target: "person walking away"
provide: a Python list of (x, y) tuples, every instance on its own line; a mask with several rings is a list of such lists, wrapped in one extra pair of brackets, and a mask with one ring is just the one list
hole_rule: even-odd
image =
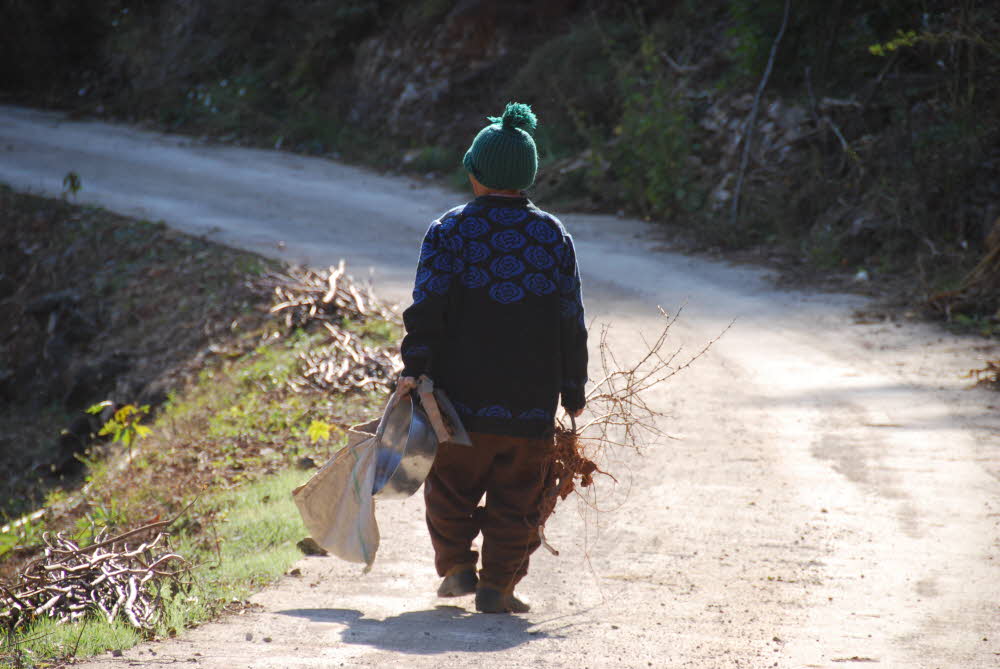
[[(503, 113), (478, 133), (463, 159), (476, 198), (449, 211), (431, 224), (421, 246), (412, 304), (402, 314), (406, 332), (400, 348), (404, 364), (397, 392), (411, 392), (421, 375), (429, 375), (450, 397), (471, 437), (473, 448), (442, 442), (425, 484), (426, 519), (441, 581), (437, 595), (448, 598), (475, 593), (476, 610), (489, 613), (524, 613), (530, 606), (514, 594), (514, 588), (528, 572), (529, 557), (539, 546), (539, 508), (553, 453), (554, 418), (559, 403), (574, 417), (584, 410), (587, 375), (587, 337), (577, 261), (572, 238), (557, 218), (535, 206), (522, 192), (534, 182), (538, 160), (533, 134), (538, 121), (528, 105), (510, 102)], [(471, 543), (482, 532), (482, 565), (477, 574), (478, 555)], [(478, 506), (485, 493), (485, 507)]]

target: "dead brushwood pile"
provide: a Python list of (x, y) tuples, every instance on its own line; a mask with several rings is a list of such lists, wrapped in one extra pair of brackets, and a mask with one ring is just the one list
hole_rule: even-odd
[(298, 376), (290, 380), (289, 385), (297, 391), (310, 387), (321, 391), (346, 393), (359, 390), (370, 391), (374, 390), (391, 391), (394, 387), (396, 378), (403, 367), (399, 354), (389, 347), (377, 347), (364, 345), (360, 338), (325, 321), (323, 326), (330, 332), (330, 343), (325, 347), (299, 354), (304, 367)]
[(270, 312), (282, 318), (287, 329), (303, 328), (315, 321), (338, 323), (345, 319), (361, 322), (372, 319), (395, 320), (395, 313), (380, 301), (369, 286), (361, 286), (350, 276), (346, 274), (345, 263), (342, 259), (337, 267), (331, 266), (323, 274), (307, 268), (293, 267), (284, 272), (269, 273), (256, 282), (257, 287), (272, 292), (275, 303)]
[(359, 285), (345, 270), (344, 260), (322, 273), (305, 268), (290, 268), (286, 273), (270, 273), (257, 282), (258, 287), (271, 293), (274, 301), (269, 313), (280, 319), (287, 331), (321, 326), (330, 334), (327, 345), (300, 354), (301, 372), (289, 381), (289, 386), (296, 391), (311, 389), (327, 392), (348, 393), (358, 391), (391, 391), (396, 377), (403, 367), (401, 359), (394, 346), (369, 346), (345, 327), (345, 322), (362, 323), (376, 320), (398, 322), (398, 315), (377, 297), (369, 286)]
[(101, 614), (110, 624), (118, 618), (138, 630), (147, 632), (153, 629), (164, 607), (159, 592), (166, 582), (179, 586), (179, 577), (187, 571), (188, 565), (181, 556), (164, 548), (168, 536), (160, 531), (149, 540), (136, 543), (129, 539), (148, 527), (111, 537), (103, 530), (91, 545), (82, 547), (61, 533), (54, 535), (44, 534), (44, 555), (28, 563), (18, 574), (16, 585), (9, 587), (0, 586), (0, 628), (12, 633), (40, 618), (47, 617), (65, 623), (79, 620), (90, 614)]
[(988, 360), (982, 368), (968, 370), (969, 371), (965, 378), (971, 378), (975, 379), (977, 385), (1000, 391), (1000, 360)]
[[(665, 322), (656, 339), (647, 343), (646, 351), (638, 361), (626, 364), (617, 358), (608, 341), (609, 327), (603, 327), (599, 346), (601, 369), (600, 377), (587, 394), (587, 412), (590, 417), (581, 427), (571, 418), (568, 426), (562, 419), (556, 425), (554, 454), (540, 509), (540, 533), (544, 546), (555, 555), (559, 553), (545, 541), (544, 526), (560, 501), (582, 488), (592, 488), (596, 474), (602, 474), (617, 483), (616, 478), (597, 463), (606, 463), (611, 455), (624, 451), (640, 454), (646, 446), (665, 436), (657, 422), (664, 415), (649, 404), (647, 398), (650, 391), (684, 370), (705, 353), (725, 331), (688, 359), (680, 360), (681, 348), (667, 351), (667, 340), (671, 327), (680, 315), (680, 310), (671, 317), (661, 309)], [(584, 500), (593, 506), (592, 497)]]

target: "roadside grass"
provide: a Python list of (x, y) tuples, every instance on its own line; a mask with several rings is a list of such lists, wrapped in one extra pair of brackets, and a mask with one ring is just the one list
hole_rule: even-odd
[[(266, 330), (256, 335), (265, 341), (246, 353), (204, 368), (194, 383), (172, 396), (151, 426), (152, 432), (131, 455), (122, 451), (93, 459), (77, 508), (83, 512), (49, 521), (51, 529), (60, 529), (88, 544), (102, 526), (118, 531), (158, 519), (167, 519), (193, 501), (173, 526), (170, 547), (192, 564), (183, 589), (164, 593), (165, 612), (152, 634), (144, 635), (117, 620), (112, 623), (96, 616), (72, 625), (40, 619), (5, 642), (10, 666), (41, 667), (58, 658), (81, 657), (134, 646), (145, 638), (165, 638), (224, 613), (245, 608), (247, 598), (285, 573), (302, 554), (294, 544), (306, 535), (289, 492), (312, 474), (294, 466), (305, 455), (320, 464), (345, 443), (345, 427), (379, 410), (377, 394), (330, 395), (314, 391), (294, 392), (288, 389), (300, 353), (321, 343), (324, 334), (297, 331), (284, 338)], [(384, 345), (395, 336), (396, 324), (371, 322), (352, 328), (371, 345)], [(314, 419), (331, 424), (330, 438), (312, 442), (306, 432)], [(40, 539), (40, 528), (31, 538)]]
[(48, 619), (35, 625), (30, 629), (30, 636), (10, 641), (12, 647), (8, 649), (6, 642), (0, 651), (0, 667), (6, 667), (32, 669), (59, 665), (59, 658), (91, 656), (107, 650), (118, 650), (130, 648), (141, 641), (141, 637), (134, 629), (120, 621), (111, 624), (94, 618), (83, 623), (63, 624)]
[[(301, 554), (294, 544), (306, 535), (289, 492), (345, 443), (345, 429), (379, 411), (384, 398), (374, 391), (323, 392), (300, 380), (307, 364), (303, 355), (322, 349), (339, 362), (330, 334), (318, 321), (294, 330), (268, 315), (272, 298), (253, 284), (272, 263), (261, 258), (93, 208), (77, 207), (0, 188), (0, 202), (17, 206), (0, 214), (0, 222), (10, 223), (16, 244), (5, 252), (31, 259), (31, 265), (10, 264), (25, 274), (0, 278), (17, 313), (32, 296), (24, 287), (34, 277), (37, 290), (55, 290), (62, 282), (80, 291), (79, 308), (112, 315), (111, 332), (96, 332), (93, 346), (79, 356), (129, 344), (142, 352), (143, 370), (167, 370), (165, 398), (145, 421), (150, 433), (129, 445), (97, 438), (78, 457), (81, 473), (60, 479), (32, 474), (36, 459), (22, 460), (23, 452), (47, 449), (72, 413), (57, 400), (37, 406), (25, 402), (5, 408), (0, 427), (22, 426), (3, 436), (20, 450), (0, 450), (0, 466), (30, 474), (6, 483), (10, 498), (0, 502), (4, 522), (36, 508), (41, 513), (0, 533), (0, 585), (41, 552), (44, 532), (59, 532), (86, 547), (103, 528), (114, 534), (177, 517), (169, 529), (169, 547), (191, 563), (179, 587), (163, 586), (164, 611), (154, 630), (140, 632), (118, 619), (110, 623), (99, 615), (71, 625), (41, 617), (9, 633), (0, 625), (0, 667), (46, 667), (110, 650), (129, 648), (144, 639), (168, 637), (227, 612), (244, 610), (250, 595), (280, 577)], [(394, 347), (402, 332), (399, 323), (369, 315), (331, 323), (372, 349)], [(38, 331), (32, 323), (21, 323), (17, 343), (31, 356)], [(50, 270), (49, 258), (63, 258), (65, 270), (88, 278), (75, 280)], [(116, 397), (116, 404), (142, 402), (134, 395)], [(18, 362), (10, 348), (0, 363)], [(110, 397), (90, 395), (88, 403)]]
[[(305, 533), (289, 492), (309, 476), (306, 471), (286, 470), (280, 473), (231, 490), (221, 491), (197, 503), (196, 513), (201, 516), (213, 515), (211, 532), (183, 530), (172, 537), (171, 548), (186, 557), (194, 565), (189, 588), (165, 595), (165, 610), (154, 634), (159, 637), (173, 636), (180, 630), (208, 621), (226, 611), (242, 609), (249, 595), (279, 579), (301, 555), (295, 544)], [(112, 650), (124, 650), (142, 641), (143, 635), (118, 620), (111, 624), (102, 618), (91, 618), (83, 622), (63, 625), (49, 619), (36, 623), (19, 636), (19, 659), (24, 667), (40, 667), (53, 658), (89, 656)]]

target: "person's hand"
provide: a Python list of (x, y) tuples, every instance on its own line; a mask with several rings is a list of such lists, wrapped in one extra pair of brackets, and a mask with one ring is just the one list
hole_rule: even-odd
[(584, 409), (584, 407), (582, 407), (574, 411), (571, 411), (567, 409), (567, 413), (574, 418), (578, 418), (583, 413)]
[(398, 378), (396, 389), (396, 394), (400, 396), (405, 396), (418, 387), (418, 382), (416, 378), (407, 376), (403, 376)]

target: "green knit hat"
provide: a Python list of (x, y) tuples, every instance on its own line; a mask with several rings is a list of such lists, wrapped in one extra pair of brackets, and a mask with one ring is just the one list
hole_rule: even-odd
[(519, 103), (508, 103), (501, 117), (487, 117), (491, 123), (479, 132), (464, 157), (463, 165), (483, 185), (496, 190), (520, 190), (528, 188), (534, 182), (538, 163), (537, 150), (532, 135), (537, 125), (537, 118), (528, 105)]

